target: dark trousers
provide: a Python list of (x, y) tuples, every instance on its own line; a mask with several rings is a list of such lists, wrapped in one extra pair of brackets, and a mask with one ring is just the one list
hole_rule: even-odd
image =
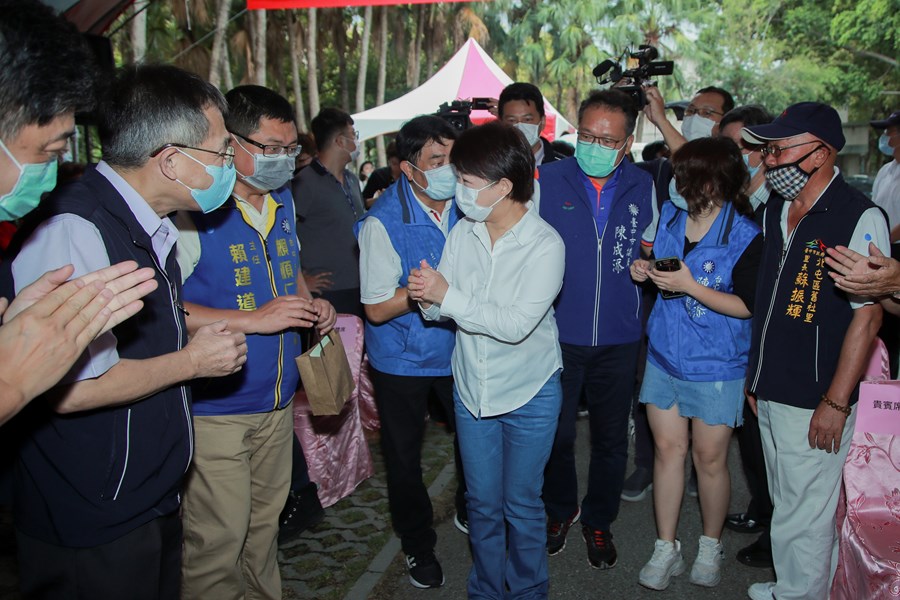
[(182, 538), (181, 518), (177, 511), (169, 515), (160, 517), (109, 543), (89, 548), (72, 548), (53, 545), (17, 532), (20, 585), (24, 598), (54, 600), (62, 598), (69, 600), (127, 599), (132, 600), (168, 600), (180, 598)]
[(592, 528), (607, 531), (617, 516), (626, 469), (628, 442), (627, 436), (628, 416), (631, 409), (635, 373), (640, 342), (627, 344), (592, 347), (561, 344), (564, 369), (562, 375), (563, 403), (554, 445), (545, 473), (543, 497), (548, 515), (552, 521), (562, 521), (574, 514), (578, 507), (578, 497), (574, 450), (578, 398), (584, 392), (587, 400), (591, 438), (591, 451), (587, 491), (581, 503), (582, 522)]
[[(455, 427), (453, 400), (453, 381), (451, 376), (432, 377), (401, 376), (384, 373), (369, 367), (381, 424), (381, 445), (385, 463), (389, 505), (393, 527), (401, 542), (405, 554), (417, 554), (433, 550), (436, 542), (431, 501), (422, 477), (421, 458), (429, 397), (433, 393), (444, 409), (451, 427)], [(456, 506), (461, 516), (465, 515), (465, 488), (461, 461), (456, 436), (454, 431), (454, 448), (457, 476)]]
[(772, 517), (773, 507), (768, 488), (766, 469), (758, 418), (751, 410), (749, 404), (745, 402), (743, 412), (743, 426), (738, 429), (738, 440), (742, 465), (747, 481), (751, 499), (747, 509), (748, 517), (768, 527)]
[(311, 483), (308, 472), (308, 467), (302, 447), (297, 436), (295, 431), (293, 435), (292, 460), (292, 466), (290, 490), (297, 493)]
[[(635, 428), (634, 434), (635, 444), (634, 462), (636, 467), (653, 471), (655, 451), (653, 438), (648, 419), (646, 405), (640, 404), (639, 399), (639, 394), (643, 378), (648, 349), (648, 337), (643, 334), (638, 358), (632, 415)], [(642, 288), (642, 323), (644, 332), (657, 295), (657, 288), (648, 280)]]

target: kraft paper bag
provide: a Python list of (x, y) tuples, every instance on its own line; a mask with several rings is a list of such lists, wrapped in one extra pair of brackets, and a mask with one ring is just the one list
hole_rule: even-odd
[(336, 330), (332, 330), (306, 352), (295, 358), (299, 370), (305, 392), (313, 415), (319, 416), (328, 415), (338, 415), (355, 388), (350, 367), (340, 335)]

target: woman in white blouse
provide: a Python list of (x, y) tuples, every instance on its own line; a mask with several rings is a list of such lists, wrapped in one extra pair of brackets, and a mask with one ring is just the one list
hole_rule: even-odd
[(561, 403), (560, 374), (562, 362), (552, 304), (561, 287), (564, 268), (564, 244), (554, 229), (540, 218), (530, 201), (534, 186), (534, 158), (520, 131), (496, 122), (464, 131), (453, 147), (450, 158), (457, 171), (456, 203), (468, 217), (451, 230), (437, 271), (423, 260), (420, 269), (413, 269), (408, 284), (409, 294), (429, 320), (452, 319), (457, 323), (456, 346), (452, 360), (457, 429), (466, 479), (470, 538), (474, 560), (468, 583), (469, 598), (546, 598), (548, 593), (545, 516), (541, 495), (544, 468), (554, 439)]

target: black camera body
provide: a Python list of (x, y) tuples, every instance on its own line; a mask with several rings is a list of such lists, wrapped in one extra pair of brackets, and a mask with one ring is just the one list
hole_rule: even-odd
[[(622, 80), (630, 80), (629, 85), (613, 86), (617, 89), (630, 95), (639, 109), (646, 105), (646, 98), (643, 90), (646, 85), (656, 85), (651, 79), (655, 77), (672, 74), (674, 70), (674, 61), (659, 61), (655, 60), (659, 55), (655, 47), (648, 45), (640, 45), (637, 51), (626, 50), (617, 60), (609, 59), (605, 60), (596, 66), (592, 72), (599, 84), (611, 83), (615, 84)], [(627, 67), (637, 62), (636, 66), (623, 69), (622, 64), (625, 63)]]
[(472, 126), (470, 115), (473, 109), (473, 103), (468, 101), (456, 100), (451, 102), (441, 104), (435, 115), (450, 123), (453, 127), (459, 131), (464, 131)]

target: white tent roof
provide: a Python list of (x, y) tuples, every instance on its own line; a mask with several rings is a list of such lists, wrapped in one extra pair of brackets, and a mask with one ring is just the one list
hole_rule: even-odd
[[(514, 81), (498, 66), (475, 40), (470, 38), (462, 47), (435, 75), (415, 89), (395, 100), (351, 116), (362, 140), (399, 130), (405, 122), (418, 115), (435, 113), (441, 104), (449, 101), (474, 97), (498, 97), (503, 88)], [(545, 111), (548, 115), (555, 115), (556, 121), (555, 131), (557, 136), (572, 129), (572, 125), (562, 117), (552, 105), (545, 100)], [(483, 119), (492, 116), (486, 111), (473, 111), (472, 119)]]

